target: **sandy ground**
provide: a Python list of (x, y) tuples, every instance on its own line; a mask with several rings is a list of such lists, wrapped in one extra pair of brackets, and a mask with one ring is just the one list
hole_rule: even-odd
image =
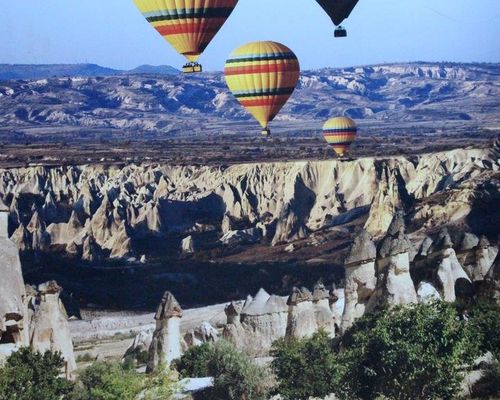
[[(154, 313), (135, 314), (110, 312), (104, 315), (85, 320), (78, 320), (70, 321), (70, 328), (75, 349), (75, 356), (80, 359), (84, 356), (90, 359), (120, 359), (133, 341), (136, 334), (141, 331), (154, 329)], [(199, 326), (202, 322), (207, 321), (215, 327), (224, 324), (226, 320), (224, 309), (227, 303), (184, 310), (181, 322), (181, 329), (182, 333)]]

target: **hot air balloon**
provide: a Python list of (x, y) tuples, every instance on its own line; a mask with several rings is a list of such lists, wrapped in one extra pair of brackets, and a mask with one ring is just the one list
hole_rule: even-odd
[(268, 125), (278, 113), (294, 91), (300, 74), (300, 67), (296, 55), (287, 47), (279, 43), (267, 41), (249, 43), (233, 51), (226, 62), (224, 72), (227, 85), (237, 99), (255, 118), (263, 128), (262, 135), (267, 136), (271, 134)]
[[(335, 25), (339, 25), (347, 18), (348, 18), (354, 8), (357, 4), (359, 0), (316, 0), (317, 2), (329, 16)], [(343, 37), (347, 36), (347, 32), (342, 26), (338, 26), (338, 27), (335, 31), (335, 37)]]
[(202, 67), (197, 61), (200, 56), (230, 15), (239, 0), (133, 0), (146, 19), (175, 49), (179, 53), (185, 56), (189, 62), (183, 68), (183, 73), (202, 72)]
[(340, 157), (343, 157), (347, 151), (349, 147), (354, 141), (356, 137), (357, 131), (356, 123), (351, 119), (347, 117), (338, 117), (327, 120), (323, 127), (323, 135), (326, 141)]

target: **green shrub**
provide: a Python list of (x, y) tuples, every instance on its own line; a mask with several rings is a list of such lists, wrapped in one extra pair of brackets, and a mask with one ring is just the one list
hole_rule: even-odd
[(140, 376), (135, 371), (125, 370), (118, 362), (97, 362), (87, 368), (80, 374), (79, 381), (79, 387), (75, 392), (74, 399), (83, 400), (135, 400), (136, 396), (141, 392), (143, 385)]
[(209, 377), (208, 365), (214, 351), (213, 349), (213, 345), (209, 343), (203, 343), (202, 345), (190, 347), (182, 356), (180, 359), (174, 361), (177, 370), (182, 378), (191, 377)]
[(332, 341), (325, 332), (318, 332), (311, 339), (291, 340), (280, 339), (273, 344), (272, 355), (274, 359), (270, 365), (279, 382), (276, 392), (280, 394), (284, 399), (297, 400), (307, 399), (312, 396), (317, 397), (324, 397), (334, 392), (336, 388), (337, 369), (335, 355), (332, 349)]
[(375, 399), (381, 396), (388, 399), (405, 400), (433, 399), (438, 398), (443, 400), (456, 398), (463, 378), (462, 369), (471, 363), (476, 353), (470, 337), (470, 331), (466, 326), (466, 322), (458, 320), (456, 312), (452, 306), (443, 302), (436, 302), (429, 304), (421, 304), (398, 307), (361, 318), (345, 335), (342, 342), (344, 349), (338, 356), (338, 365), (341, 366), (339, 379), (341, 383), (339, 393), (342, 398)]
[(481, 299), (470, 308), (470, 319), (469, 323), (472, 334), (477, 335), (480, 343), (480, 349), (482, 353), (489, 351), (494, 355), (497, 360), (500, 360), (500, 306), (493, 300), (489, 300)]
[(178, 361), (177, 366), (182, 376), (187, 377), (205, 377), (210, 376), (214, 378), (214, 387), (207, 391), (203, 398), (205, 400), (263, 400), (267, 399), (270, 387), (270, 379), (265, 369), (254, 364), (250, 358), (237, 350), (233, 345), (225, 341), (219, 341), (214, 344), (205, 344), (201, 346), (192, 348)]
[(157, 373), (148, 375), (138, 373), (132, 368), (122, 365), (117, 362), (96, 362), (81, 373), (71, 400), (134, 400), (141, 394), (143, 400), (167, 400), (171, 399), (176, 387), (174, 378), (171, 371), (166, 369), (161, 370)]
[(14, 353), (7, 359), (6, 363), (0, 370), (0, 400), (52, 400), (65, 398), (72, 390), (73, 384), (60, 376), (64, 365), (64, 361), (60, 354), (48, 351), (43, 354), (35, 352), (28, 348), (23, 348)]

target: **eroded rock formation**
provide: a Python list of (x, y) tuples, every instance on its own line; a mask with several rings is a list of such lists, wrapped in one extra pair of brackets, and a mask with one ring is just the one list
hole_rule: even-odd
[[(148, 165), (130, 165), (122, 168), (97, 166), (39, 167), (0, 170), (0, 195), (8, 205), (12, 236), (21, 249), (48, 251), (65, 247), (68, 253), (98, 261), (100, 251), (105, 258), (127, 258), (136, 256), (136, 240), (181, 233), (183, 238), (199, 230), (208, 223), (220, 232), (218, 243), (254, 243), (264, 240), (272, 244), (285, 243), (308, 237), (312, 232), (347, 222), (368, 212), (365, 228), (377, 238), (385, 233), (396, 209), (403, 208), (409, 212), (416, 228), (425, 229), (453, 222), (464, 221), (471, 212), (480, 212), (477, 197), (484, 203), (493, 202), (491, 191), (486, 190), (485, 184), (497, 185), (499, 169), (497, 146), (487, 149), (470, 149), (423, 155), (414, 161), (400, 156), (387, 159), (365, 158), (352, 161), (317, 161), (244, 164), (227, 167)], [(89, 251), (89, 242), (95, 242), (94, 251)], [(435, 195), (443, 199), (436, 206)]]
[(32, 290), (32, 296), (28, 297), (29, 311), (32, 314), (30, 322), (30, 333), (29, 338), (31, 347), (35, 350), (43, 353), (48, 350), (61, 352), (65, 362), (65, 372), (66, 376), (72, 378), (76, 368), (76, 364), (73, 351), (73, 345), (69, 328), (67, 313), (59, 297), (62, 289), (54, 280), (46, 283), (39, 285), (37, 291)]
[(0, 199), (0, 361), (19, 348), (28, 346), (37, 351), (44, 352), (48, 350), (61, 352), (65, 362), (65, 376), (72, 379), (76, 366), (67, 315), (59, 296), (62, 289), (53, 281), (39, 285), (38, 290), (32, 287), (25, 287), (21, 267), (18, 250), (15, 244), (7, 238), (7, 209)]
[(377, 280), (375, 272), (375, 262), (377, 254), (376, 247), (370, 234), (365, 230), (361, 230), (354, 239), (345, 262), (345, 306), (342, 317), (341, 330), (344, 331), (350, 327), (356, 319), (363, 315), (371, 305), (369, 303), (374, 294), (377, 287)]
[(147, 366), (147, 371), (152, 372), (157, 371), (161, 365), (168, 366), (172, 360), (180, 358), (182, 352), (182, 348), (180, 328), (180, 321), (183, 311), (179, 304), (173, 295), (167, 291), (164, 295), (154, 317), (156, 323), (156, 327), (154, 332), (149, 350), (149, 358)]

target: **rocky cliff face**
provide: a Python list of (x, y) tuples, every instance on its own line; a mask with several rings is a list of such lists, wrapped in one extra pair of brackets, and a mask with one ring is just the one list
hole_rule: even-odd
[[(76, 368), (70, 331), (66, 312), (59, 298), (62, 289), (54, 281), (39, 285), (38, 289), (29, 286), (25, 287), (19, 257), (19, 251), (14, 243), (7, 238), (7, 224), (0, 225), (0, 362), (20, 347), (30, 347), (36, 351), (44, 352), (49, 350), (61, 352), (65, 362), (65, 376), (71, 379)], [(0, 201), (0, 214), (7, 214), (6, 207)]]
[[(484, 231), (494, 221), (486, 214), (498, 198), (499, 178), (499, 148), (466, 149), (424, 155), (412, 158), (398, 157), (386, 159), (364, 158), (351, 161), (319, 161), (246, 164), (223, 167), (152, 165), (132, 165), (122, 168), (93, 166), (41, 167), (0, 170), (0, 196), (9, 208), (12, 240), (22, 249), (37, 251), (60, 250), (92, 263), (100, 263), (103, 259), (137, 257), (136, 240), (177, 234), (187, 238), (194, 233), (220, 231), (218, 245), (267, 241), (277, 245), (307, 237), (313, 232), (348, 222), (363, 215), (367, 217), (365, 229), (376, 237), (385, 233), (397, 208), (407, 209), (413, 230), (431, 230), (435, 227), (451, 223), (466, 223)], [(186, 240), (184, 244), (189, 251), (195, 250)], [(184, 248), (179, 240), (177, 248)]]

